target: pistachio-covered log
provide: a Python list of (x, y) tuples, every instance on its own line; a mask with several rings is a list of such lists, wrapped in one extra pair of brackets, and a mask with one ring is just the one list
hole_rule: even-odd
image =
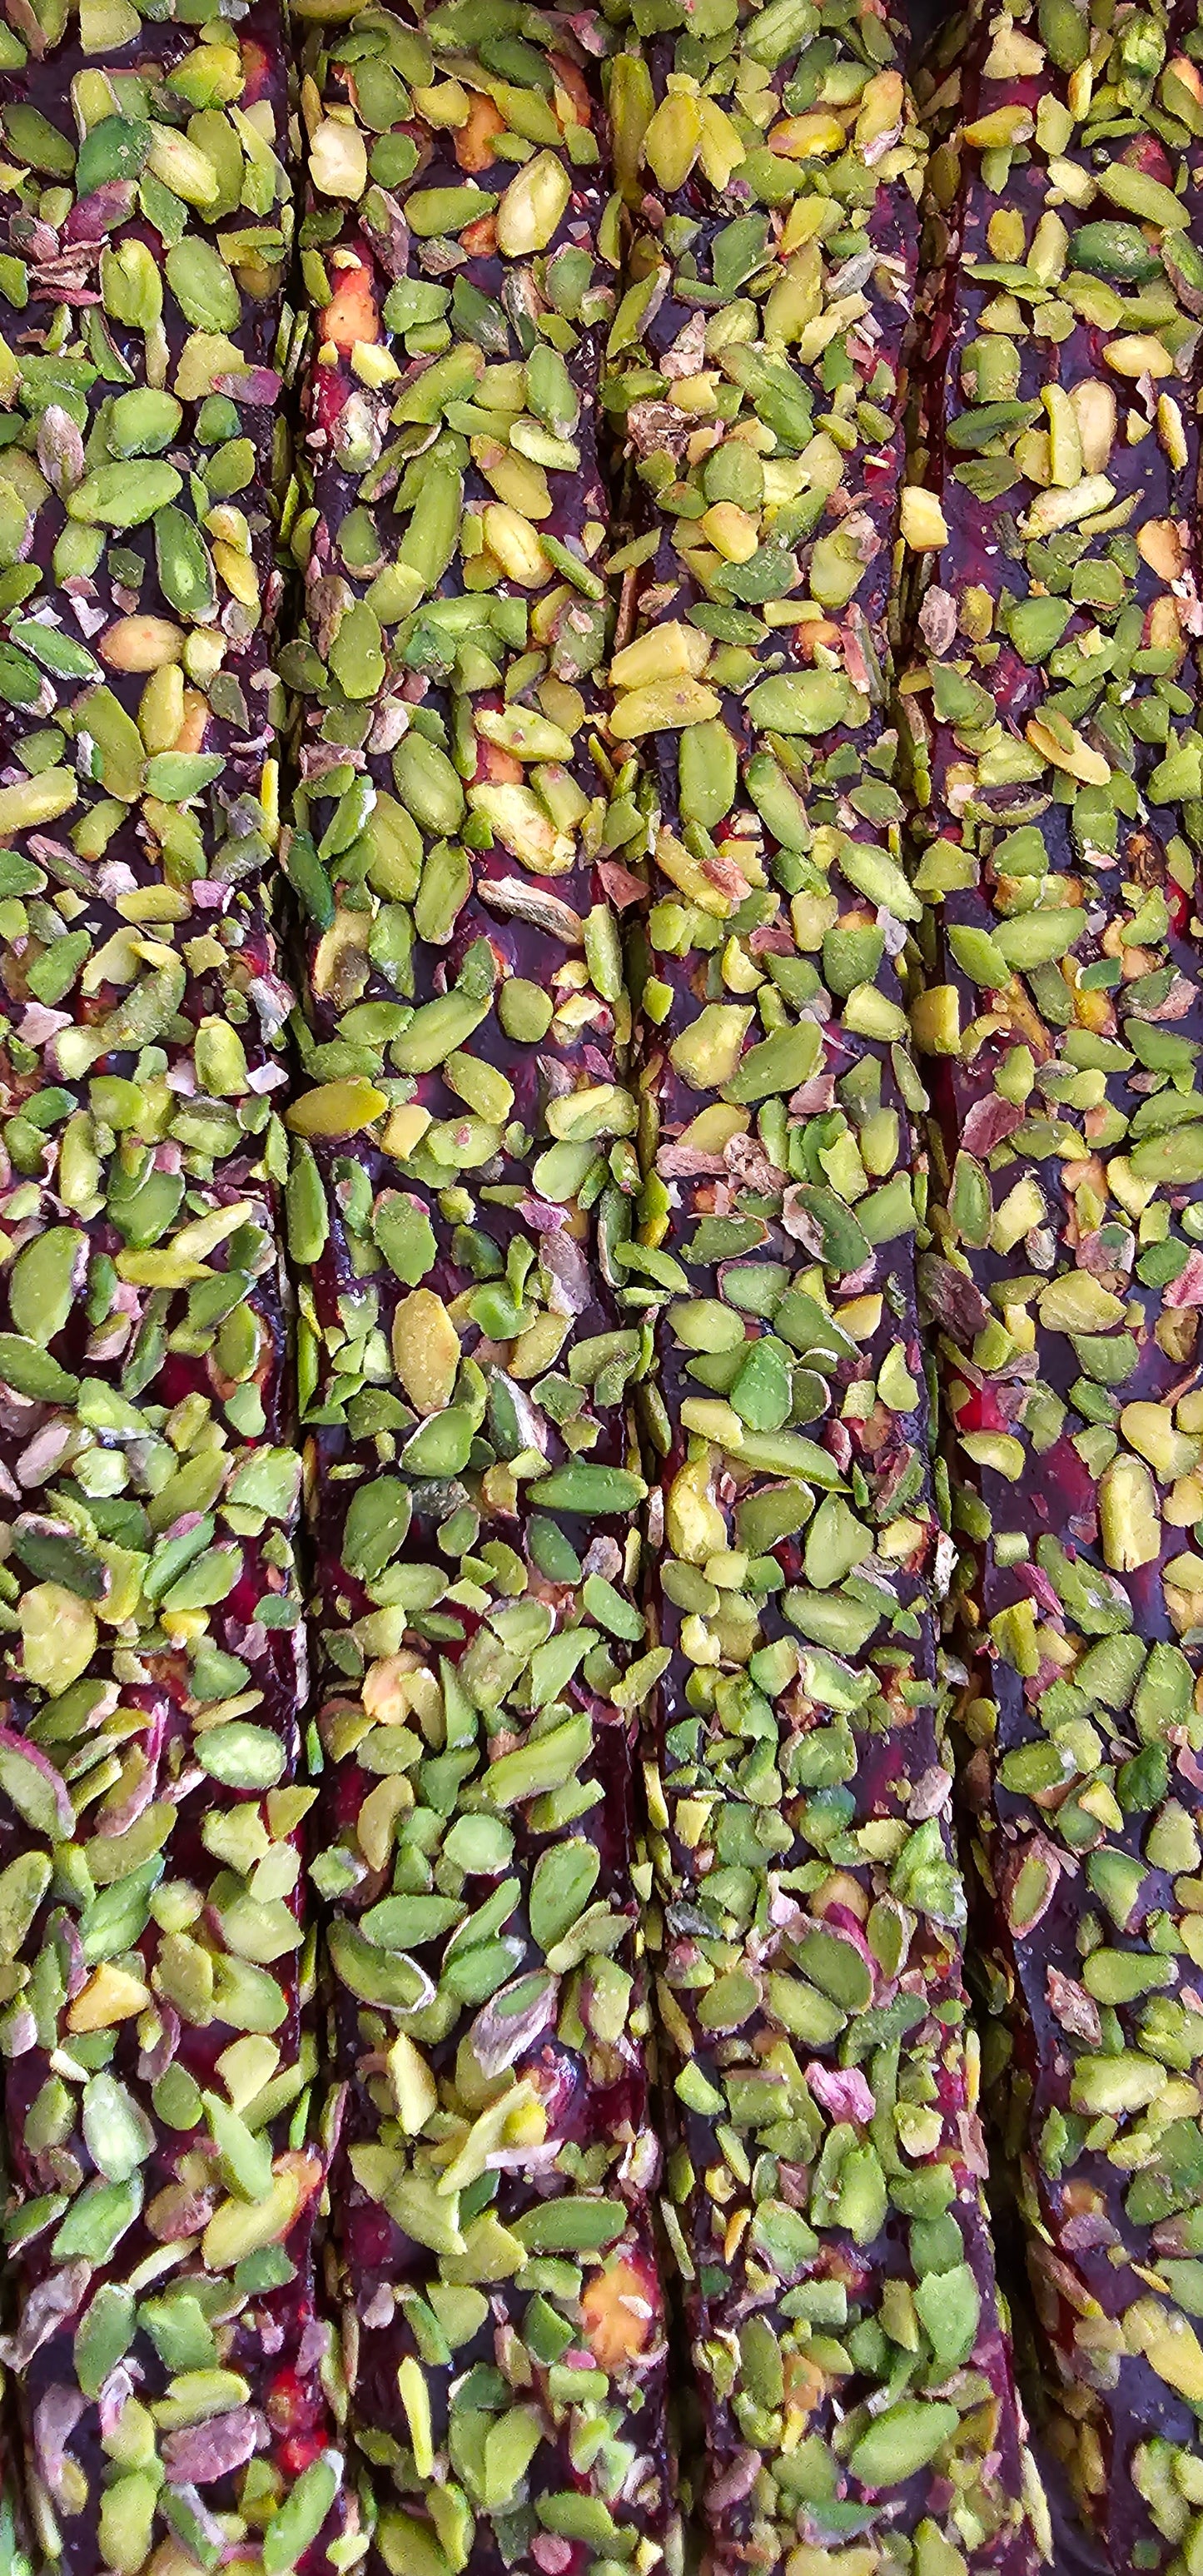
[(631, 471), (633, 614), (609, 666), (611, 738), (647, 750), (654, 864), (639, 1036), (646, 1150), (641, 1232), (625, 1303), (653, 1320), (659, 1379), (645, 1417), (664, 1454), (651, 1520), (654, 1616), (666, 1663), (648, 1743), (670, 2154), (668, 2204), (704, 2408), (712, 2564), (914, 2572), (1033, 2568), (1042, 2500), (1030, 2481), (980, 2191), (984, 2166), (960, 1957), (966, 1907), (948, 1836), (950, 1777), (937, 1707), (931, 1585), (937, 1548), (913, 1259), (923, 1173), (914, 1121), (925, 1099), (911, 1060), (899, 966), (918, 905), (901, 866), (894, 738), (885, 715), (886, 607), (901, 457), (902, 352), (915, 286), (921, 148), (888, 26), (871, 12), (773, 3), (731, 13), (658, 8), (651, 46), (619, 54), (609, 80), (617, 167), (626, 195), (625, 292), (613, 327), (606, 404)]
[(512, 2566), (563, 2576), (617, 2561), (654, 2569), (668, 2536), (662, 2319), (647, 2208), (659, 2156), (648, 2122), (631, 1775), (636, 1711), (655, 1674), (637, 1601), (639, 1475), (627, 1396), (648, 1352), (615, 1303), (636, 1183), (617, 906), (640, 889), (605, 856), (629, 827), (615, 771), (597, 740), (593, 671), (605, 649), (604, 498), (596, 461), (598, 325), (610, 306), (596, 245), (607, 191), (594, 21), (491, 0), (427, 16), (369, 10), (306, 45), (303, 88), (311, 192), (302, 252), (315, 321), (295, 551), (306, 572), (308, 625), (285, 667), (302, 696), (290, 873), (302, 905), (308, 1090), (291, 1109), (290, 1247), (300, 1288), (314, 1542), (323, 1833), (315, 1880), (330, 1909), (332, 2241), (343, 2311), (348, 2421), (393, 2576)]
[(232, 23), (192, 7), (186, 24), (86, 1), (80, 17), (22, 6), (3, 37), (0, 303), (0, 1078), (3, 1086), (0, 1359), (4, 1692), (0, 1738), (0, 2025), (9, 2173), (6, 2359), (20, 2394), (39, 2553), (79, 2571), (212, 2567), (228, 2556), (271, 2572), (310, 2557), (339, 2479), (326, 2439), (309, 2245), (321, 2166), (305, 2135), (312, 2053), (301, 1923), (300, 1600), (290, 1553), (301, 1480), (287, 1397), (277, 1189), (286, 1167), (279, 1032), (286, 1013), (265, 904), (276, 817), (269, 658), (276, 589), (266, 508), (288, 218), (282, 30), (267, 4)]
[(954, 290), (929, 318), (929, 417), (902, 523), (928, 578), (918, 613), (923, 657), (905, 684), (924, 837), (915, 884), (931, 910), (928, 982), (913, 1019), (936, 1085), (944, 1164), (926, 1287), (938, 1332), (965, 1557), (957, 1609), (978, 1869), (990, 1900), (994, 1998), (1007, 2031), (1008, 2161), (1018, 2168), (1056, 2437), (1112, 2568), (1183, 2569), (1201, 2550), (1203, 2174), (1200, 1812), (1203, 1459), (1203, 1121), (1198, 870), (1203, 774), (1196, 663), (1200, 161), (1203, 38), (1194, 7), (1108, 19), (1046, 0), (979, 36), (959, 134), (933, 164), (932, 260), (960, 237)]

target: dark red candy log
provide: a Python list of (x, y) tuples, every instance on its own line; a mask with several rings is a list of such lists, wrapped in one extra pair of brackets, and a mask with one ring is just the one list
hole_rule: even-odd
[(658, 9), (654, 41), (611, 66), (610, 101), (626, 202), (624, 275), (605, 400), (631, 476), (630, 616), (609, 667), (611, 739), (642, 754), (647, 813), (628, 857), (654, 853), (639, 1034), (645, 1180), (626, 1304), (655, 1334), (661, 1481), (651, 1500), (653, 1621), (669, 1662), (647, 1714), (673, 2221), (706, 2430), (705, 2506), (716, 2568), (782, 2560), (802, 2576), (830, 2568), (1033, 2569), (1044, 2504), (1030, 2472), (984, 2210), (976, 2058), (962, 1978), (966, 1907), (950, 1834), (951, 1764), (936, 1687), (934, 1591), (941, 1571), (914, 1263), (924, 1201), (923, 1090), (908, 1047), (908, 934), (920, 911), (902, 863), (887, 624), (924, 154), (890, 28), (876, 15), (772, 7), (721, 14)]
[(302, 909), (308, 1090), (294, 1103), (288, 1237), (300, 1296), (323, 1781), (317, 1886), (330, 1911), (332, 2226), (352, 2442), (373, 2495), (384, 2566), (436, 2576), (515, 2565), (563, 2576), (615, 2558), (655, 2568), (673, 2537), (664, 2420), (665, 2335), (649, 2208), (661, 2161), (650, 2117), (633, 1765), (637, 1710), (659, 1671), (639, 1604), (638, 1506), (646, 1492), (628, 1409), (651, 1350), (616, 1302), (638, 1182), (618, 907), (638, 890), (613, 863), (608, 809), (624, 775), (601, 742), (605, 505), (597, 464), (599, 333), (613, 302), (597, 245), (609, 184), (594, 20), (490, 4), (314, 27), (302, 66), (311, 183), (302, 250), (313, 321), (293, 544), (306, 581), (307, 629), (284, 663), (298, 700), (289, 872)]
[(0, 80), (7, 246), (1, 262), (3, 418), (0, 476), (0, 1082), (3, 1098), (0, 1462), (4, 1524), (4, 1695), (0, 1741), (9, 2331), (4, 2348), (23, 2414), (31, 2518), (43, 2558), (79, 2571), (322, 2564), (341, 2476), (320, 2375), (327, 2340), (315, 2314), (310, 2238), (323, 2176), (307, 2120), (315, 2057), (303, 1887), (305, 1662), (292, 1549), (300, 1500), (280, 1263), (284, 986), (270, 920), (278, 809), (271, 667), (278, 593), (269, 510), (284, 273), (290, 245), (283, 35), (269, 6), (234, 23), (147, 21), (120, 1), (80, 16), (22, 9)]
[(1114, 29), (1075, 8), (1043, 7), (955, 39), (963, 73), (937, 91), (951, 131), (933, 167), (932, 268), (959, 241), (960, 261), (926, 333), (934, 359), (903, 526), (918, 563), (922, 656), (905, 681), (920, 818), (917, 888), (929, 907), (927, 980), (913, 1028), (936, 1089), (938, 1181), (926, 1285), (939, 1346), (964, 1549), (953, 1632), (995, 2035), (993, 2086), (1027, 2237), (1052, 2435), (1111, 2567), (1180, 2568), (1199, 2548), (1197, 2411), (1203, 2383), (1195, 2285), (1203, 2198), (1199, 1877), (1200, 1400), (1199, 845), (1197, 601), (1200, 27), (1194, 7), (1140, 12)]

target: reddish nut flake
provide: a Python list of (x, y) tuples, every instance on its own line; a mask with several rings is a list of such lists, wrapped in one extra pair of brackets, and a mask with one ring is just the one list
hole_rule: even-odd
[(639, 1394), (662, 1472), (652, 1502), (651, 1619), (669, 1659), (648, 1709), (645, 1746), (657, 1907), (652, 1919), (670, 2148), (668, 2206), (703, 2414), (702, 2508), (716, 2565), (780, 2562), (793, 2569), (1034, 2570), (1044, 2523), (993, 2272), (963, 1968), (965, 1898), (949, 1834), (950, 1773), (935, 1675), (936, 1520), (914, 1263), (927, 1179), (918, 1126), (927, 1099), (908, 1044), (908, 939), (921, 911), (903, 863), (896, 732), (888, 717), (889, 617), (924, 147), (881, 16), (773, 3), (713, 12), (642, 8), (608, 73), (622, 196), (622, 280), (604, 399), (631, 489), (631, 524), (609, 567), (629, 583), (607, 714), (616, 756), (639, 754), (619, 859), (650, 878), (650, 907), (634, 938), (643, 1187), (622, 1302), (652, 1328), (657, 1368)]
[[(0, 444), (0, 1443), (4, 1680), (0, 1757), (0, 2020), (8, 2173), (5, 2363), (16, 2389), (38, 2563), (75, 2572), (320, 2567), (343, 2534), (309, 2242), (322, 2165), (305, 2143), (315, 2037), (303, 1911), (302, 1602), (292, 1556), (299, 1504), (278, 1244), (288, 1145), (277, 1107), (289, 993), (279, 971), (269, 908), (278, 829), (272, 485), (278, 330), (291, 237), (283, 32), (268, 0), (235, 17), (88, 0), (78, 13), (21, 0), (0, 35)], [(280, 2374), (295, 2378), (311, 2448), (300, 2457), (271, 2412)]]
[(1051, 2437), (1110, 2569), (1184, 2570), (1203, 2547), (1198, 2431), (1203, 2180), (1199, 1690), (1203, 1592), (1203, 1396), (1199, 1392), (1200, 1095), (1198, 430), (1203, 23), (1194, 4), (1123, 13), (1046, 0), (948, 28), (920, 95), (935, 119), (924, 264), (932, 281), (906, 535), (920, 650), (899, 694), (914, 791), (924, 982), (911, 1023), (935, 1092), (928, 1293), (950, 1443), (959, 1567), (949, 1607), (949, 1675), (958, 1691), (989, 2034), (990, 2099), (1033, 2281), (1036, 2343)]
[(347, 2436), (375, 2514), (374, 2562), (397, 2576), (489, 2576), (502, 2565), (559, 2576), (628, 2561), (651, 2576), (677, 2544), (665, 2430), (666, 2337), (650, 2220), (661, 2165), (644, 2063), (649, 2021), (632, 1773), (637, 1713), (661, 1666), (639, 1605), (641, 1469), (629, 1408), (651, 1348), (619, 1301), (639, 1179), (621, 938), (605, 878), (635, 774), (602, 740), (607, 498), (597, 463), (600, 339), (615, 302), (599, 244), (608, 196), (597, 21), (483, 0), (346, 18), (302, 3), (301, 104), (311, 155), (301, 254), (314, 329), (300, 380), (303, 420), (291, 542), (305, 585), (306, 626), (281, 659), (298, 707), (287, 869), (299, 905), (308, 1088), (290, 1108), (289, 1246), (299, 1303), (322, 1782), (314, 1882), (329, 1914), (331, 2251), (342, 2314)]
[(585, 2341), (598, 2366), (611, 2373), (646, 2351), (655, 2339), (660, 2324), (661, 2294), (657, 2275), (647, 2262), (621, 2257), (595, 2273), (586, 2286), (581, 2301)]

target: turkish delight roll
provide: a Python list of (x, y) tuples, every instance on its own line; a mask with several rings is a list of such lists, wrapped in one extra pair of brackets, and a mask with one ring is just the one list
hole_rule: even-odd
[(277, 1107), (287, 992), (280, 979), (269, 912), (277, 813), (270, 660), (278, 589), (268, 508), (288, 209), (283, 38), (274, 10), (148, 16), (116, 6), (16, 11), (0, 41), (6, 247), (0, 259), (0, 1085), (3, 1093), (0, 1435), (4, 1684), (0, 1748), (2, 2019), (9, 2174), (6, 2362), (17, 2386), (28, 2453), (28, 2503), (42, 2559), (78, 2570), (320, 2565), (342, 2471), (323, 2392), (310, 2245), (322, 2169), (306, 2120), (314, 2049), (302, 1879), (304, 1658), (292, 1551), (301, 1487), (286, 1369), (287, 1311), (278, 1249), (288, 1145)]
[(938, 1171), (924, 1284), (937, 1330), (963, 1558), (954, 1605), (970, 1810), (987, 1933), (1008, 2159), (1017, 2172), (1054, 2438), (1111, 2567), (1187, 2567), (1200, 2546), (1198, 2263), (1203, 2165), (1199, 1818), (1203, 1727), (1198, 1710), (1203, 1430), (1198, 1333), (1202, 1257), (1198, 856), (1201, 815), (1197, 572), (1200, 28), (1193, 5), (1111, 22), (1049, 1), (956, 39), (933, 96), (954, 127), (934, 169), (932, 261), (954, 248), (923, 339), (932, 359), (903, 527), (918, 567), (919, 658), (903, 684), (921, 831), (916, 886), (928, 909), (927, 978), (912, 1024), (936, 1096)]
[(645, 1180), (626, 1302), (654, 1331), (662, 1473), (652, 1500), (651, 1604), (664, 1668), (646, 1729), (670, 2153), (668, 2202), (704, 2410), (710, 2562), (718, 2569), (785, 2558), (793, 2571), (1033, 2569), (1045, 2517), (1029, 2466), (983, 2206), (975, 2050), (961, 1974), (966, 1905), (949, 1832), (951, 1777), (936, 1690), (934, 1588), (940, 1557), (914, 1263), (923, 1207), (922, 1088), (909, 1048), (906, 941), (920, 909), (902, 864), (887, 625), (924, 153), (890, 27), (872, 10), (815, 12), (775, 1), (736, 12), (634, 7), (635, 45), (611, 66), (616, 163), (626, 195), (625, 290), (611, 334), (606, 406), (629, 469), (628, 615), (609, 665), (611, 740), (644, 754), (652, 869), (637, 1035)]
[(633, 1760), (637, 1711), (657, 1672), (639, 1599), (641, 1471), (629, 1406), (651, 1344), (618, 1304), (638, 1182), (619, 915), (642, 887), (610, 854), (625, 827), (634, 767), (604, 745), (596, 681), (609, 615), (597, 451), (599, 331), (613, 304), (599, 246), (609, 181), (594, 18), (460, 0), (423, 18), (375, 10), (311, 33), (302, 63), (310, 190), (301, 247), (313, 322), (293, 544), (306, 578), (307, 628), (284, 665), (299, 697), (289, 871), (298, 899), (309, 1088), (291, 1108), (290, 1248), (300, 1296), (323, 1777), (317, 1888), (330, 1913), (332, 2278), (342, 2308), (347, 2418), (385, 2565), (398, 2576), (516, 2565), (556, 2576), (613, 2561), (654, 2569), (672, 2539), (664, 2417), (665, 2342), (649, 2205), (660, 2159), (649, 2115)]

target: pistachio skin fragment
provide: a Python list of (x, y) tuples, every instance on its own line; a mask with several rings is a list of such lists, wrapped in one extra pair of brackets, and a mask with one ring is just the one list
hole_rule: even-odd
[(923, 388), (908, 479), (932, 491), (945, 531), (912, 567), (917, 650), (897, 700), (910, 758), (923, 984), (916, 1023), (933, 1078), (931, 1242), (924, 1274), (947, 1433), (957, 1565), (949, 1608), (946, 1673), (955, 1694), (985, 2028), (986, 2102), (999, 2152), (1000, 2222), (1026, 2239), (1042, 2424), (1108, 2568), (1180, 2569), (1201, 2547), (1193, 2275), (1203, 2156), (1195, 2050), (1198, 1855), (1197, 1342), (1200, 991), (1197, 583), (1199, 95), (1203, 34), (1195, 7), (1140, 11), (1111, 31), (1093, 14), (1046, 6), (949, 27), (919, 98), (940, 104), (926, 218), (925, 269), (957, 241), (955, 279), (924, 318), (941, 351)]
[(324, 2171), (307, 2108), (315, 2069), (311, 1911), (304, 1901), (303, 1627), (294, 1549), (300, 1498), (278, 1240), (287, 1145), (279, 1111), (288, 1010), (271, 913), (278, 815), (272, 490), (284, 278), (291, 242), (286, 57), (278, 12), (139, 11), (111, 0), (82, 10), (30, 9), (6, 44), (0, 161), (0, 441), (0, 1454), (4, 1679), (0, 1753), (0, 2022), (6, 2152), (4, 2361), (20, 2420), (28, 2526), (38, 2565), (76, 2575), (214, 2565), (226, 2550), (265, 2568), (323, 2570), (350, 2528), (323, 2374), (331, 2337), (317, 2322), (312, 2245)]
[(915, 1264), (926, 1172), (919, 1121), (926, 1099), (909, 1042), (906, 939), (921, 910), (903, 865), (896, 737), (888, 711), (889, 616), (924, 150), (890, 27), (868, 12), (664, 7), (633, 17), (608, 77), (625, 227), (604, 402), (631, 511), (618, 556), (629, 601), (609, 674), (615, 751), (634, 741), (643, 770), (622, 855), (650, 896), (631, 938), (643, 1188), (622, 1301), (653, 1327), (659, 1372), (641, 1405), (658, 1477), (649, 1505), (651, 1619), (667, 1663), (644, 1720), (670, 2225), (700, 2402), (698, 2506), (713, 2564), (841, 2565), (937, 2567), (1035, 2571), (1041, 2497), (1023, 2462), (1025, 2429), (993, 2270), (963, 1969), (965, 1900), (950, 1833), (951, 1767), (935, 1680), (937, 1538)]
[(651, 2215), (662, 2164), (647, 2093), (649, 2031), (634, 1788), (637, 1711), (658, 1670), (639, 1600), (643, 1474), (630, 1406), (651, 1347), (616, 1302), (638, 1181), (618, 905), (632, 896), (607, 834), (608, 804), (631, 777), (604, 745), (597, 672), (611, 615), (602, 551), (608, 508), (597, 460), (600, 339), (615, 302), (598, 241), (611, 184), (594, 18), (459, 0), (430, 14), (297, 12), (309, 193), (299, 242), (309, 308), (293, 542), (307, 617), (283, 664), (295, 696), (288, 857), (302, 967), (304, 1089), (290, 1108), (289, 1249), (299, 1308), (321, 1790), (312, 1880), (327, 1917), (331, 2276), (341, 2313), (348, 2453), (373, 2517), (372, 2569), (450, 2571), (680, 2564), (666, 2426), (666, 2321)]

